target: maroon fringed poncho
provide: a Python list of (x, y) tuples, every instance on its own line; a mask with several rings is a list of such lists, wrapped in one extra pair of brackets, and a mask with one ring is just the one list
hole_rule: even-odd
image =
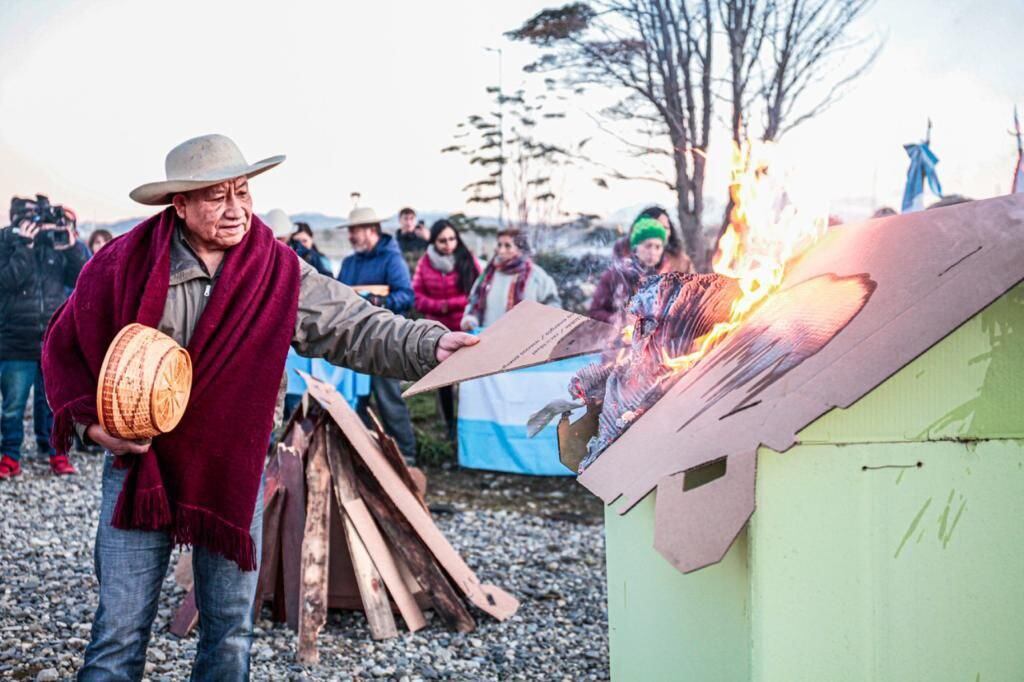
[[(179, 425), (170, 433), (156, 437), (147, 454), (120, 456), (118, 465), (130, 467), (111, 524), (120, 529), (167, 530), (176, 544), (203, 546), (236, 562), (243, 571), (256, 569), (255, 546), (249, 532), (285, 362), (296, 319), (300, 269), (296, 254), (273, 238), (272, 230), (255, 217), (243, 241), (226, 252), (217, 283), (187, 348), (193, 363), (193, 384), (187, 409)], [(156, 328), (162, 318), (169, 285), (171, 241), (177, 220), (171, 206), (110, 243), (85, 266), (69, 299), (55, 314), (44, 338), (42, 364), (47, 396), (54, 412), (53, 446), (62, 454), (70, 450), (74, 423), (97, 424), (96, 395), (100, 367), (110, 342), (125, 325), (135, 322)]]

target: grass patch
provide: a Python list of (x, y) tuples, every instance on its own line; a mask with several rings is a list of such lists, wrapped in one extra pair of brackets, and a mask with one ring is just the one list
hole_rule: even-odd
[(457, 463), (455, 444), (448, 440), (444, 420), (441, 415), (435, 391), (410, 397), (407, 401), (418, 443), (418, 463), (429, 466), (440, 466), (445, 463)]

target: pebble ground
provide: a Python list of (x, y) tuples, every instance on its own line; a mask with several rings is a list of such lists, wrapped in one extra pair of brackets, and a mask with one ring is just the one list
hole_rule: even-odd
[[(493, 495), (496, 487), (509, 505), (476, 504), (465, 492), (473, 474), (462, 473), (460, 495), (439, 496), (450, 512), (436, 515), (438, 525), (483, 581), (499, 585), (521, 600), (520, 611), (502, 624), (477, 611), (479, 628), (466, 636), (448, 631), (433, 617), (425, 630), (386, 641), (372, 641), (362, 613), (332, 612), (318, 642), (322, 660), (315, 666), (300, 666), (294, 660), (295, 638), (290, 630), (263, 617), (258, 621), (252, 654), (253, 680), (312, 679), (345, 680), (599, 680), (609, 678), (603, 531), (591, 514), (543, 514), (544, 501), (528, 492), (538, 479), (481, 474), (480, 491)], [(57, 479), (30, 449), (23, 460), (24, 474), (17, 479), (0, 482), (0, 678), (39, 680), (72, 679), (82, 660), (97, 599), (92, 554), (100, 490), (101, 456), (74, 454), (79, 476)], [(196, 645), (195, 635), (180, 641), (166, 630), (182, 594), (168, 572), (147, 658), (146, 675), (149, 680), (187, 680)], [(572, 480), (564, 480), (565, 493), (547, 482), (544, 495), (559, 500), (576, 495)], [(525, 488), (529, 504), (515, 505), (516, 488)]]

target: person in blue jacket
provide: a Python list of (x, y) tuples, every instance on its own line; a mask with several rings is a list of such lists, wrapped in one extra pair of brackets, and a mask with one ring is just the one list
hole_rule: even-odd
[[(413, 307), (414, 297), (409, 271), (397, 244), (391, 236), (382, 233), (380, 220), (372, 208), (360, 206), (352, 211), (345, 226), (354, 252), (342, 261), (338, 280), (354, 288), (370, 302), (399, 315)], [(415, 464), (417, 446), (408, 408), (402, 397), (399, 381), (394, 378), (371, 376), (371, 394), (386, 431), (392, 436), (408, 462)], [(366, 410), (371, 396), (363, 396), (356, 408), (365, 422), (368, 418)]]

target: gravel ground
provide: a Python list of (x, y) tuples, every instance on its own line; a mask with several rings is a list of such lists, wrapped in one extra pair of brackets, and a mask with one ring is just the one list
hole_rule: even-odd
[[(518, 614), (502, 624), (477, 611), (479, 628), (467, 636), (448, 631), (435, 618), (422, 632), (378, 643), (371, 639), (362, 613), (332, 612), (319, 640), (321, 663), (313, 668), (294, 663), (294, 634), (262, 617), (257, 626), (253, 652), (253, 679), (330, 679), (587, 680), (608, 678), (607, 620), (602, 526), (571, 517), (567, 520), (504, 508), (477, 507), (464, 496), (442, 499), (457, 511), (437, 516), (438, 525), (483, 581), (498, 584), (522, 600)], [(83, 454), (72, 457), (81, 475), (58, 480), (30, 451), (23, 460), (24, 475), (0, 486), (0, 678), (53, 680), (70, 678), (81, 662), (96, 601), (92, 551), (100, 489), (101, 457)], [(154, 680), (186, 680), (195, 651), (195, 636), (180, 641), (166, 630), (182, 594), (168, 574), (148, 653), (147, 676)], [(496, 477), (504, 490), (526, 487), (531, 479), (490, 475), (481, 478), (481, 490), (493, 489)], [(521, 508), (533, 510), (545, 504), (534, 499), (532, 508), (525, 503)], [(566, 491), (575, 483), (565, 479)]]

